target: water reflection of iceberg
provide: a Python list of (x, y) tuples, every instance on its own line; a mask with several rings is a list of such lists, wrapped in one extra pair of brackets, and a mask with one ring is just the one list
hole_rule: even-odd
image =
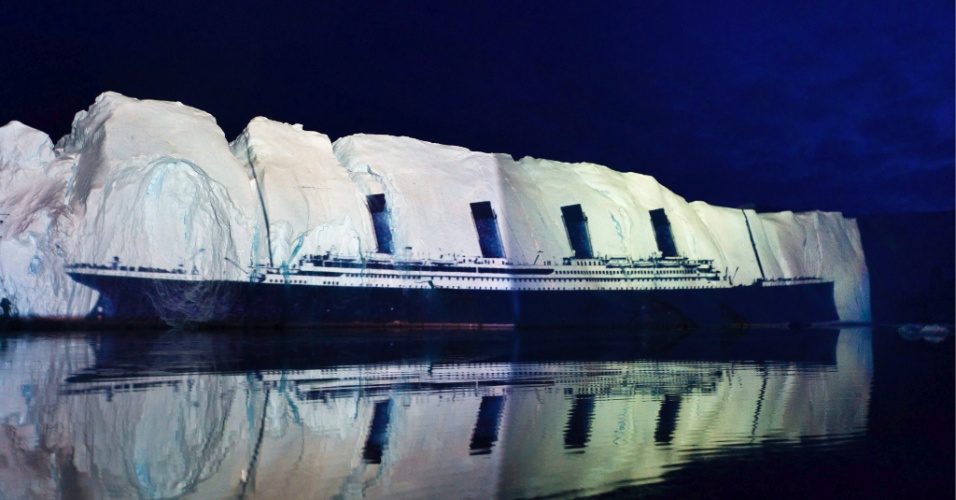
[[(688, 332), (633, 334), (494, 333), (484, 337), (451, 333), (348, 334), (279, 339), (175, 333), (147, 339), (112, 336), (9, 340), (0, 354), (0, 425), (6, 427), (0, 449), (10, 466), (0, 471), (0, 481), (28, 491), (54, 492), (67, 487), (94, 495), (223, 497), (240, 493), (256, 497), (403, 496), (532, 496), (571, 492), (596, 492), (617, 485), (654, 481), (669, 468), (762, 442), (800, 442), (811, 437), (850, 438), (865, 429), (872, 368), (869, 330), (842, 331)], [(34, 467), (39, 453), (57, 474)]]

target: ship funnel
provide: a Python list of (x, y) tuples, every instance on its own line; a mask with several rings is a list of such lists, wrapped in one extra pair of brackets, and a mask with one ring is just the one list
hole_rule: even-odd
[(393, 250), (392, 236), (389, 224), (388, 215), (386, 211), (386, 202), (384, 194), (367, 195), (367, 202), (372, 218), (377, 245), (377, 253), (392, 254)]
[(483, 258), (503, 258), (504, 254), (503, 247), (497, 225), (496, 216), (489, 201), (471, 203), (470, 205), (479, 239), (479, 243)]
[(497, 396), (482, 396), (477, 419), (473, 432), (470, 445), (470, 455), (485, 455), (490, 454), (492, 448), (498, 439), (498, 435), (505, 402), (504, 396), (499, 395)]
[(664, 399), (659, 410), (656, 429), (654, 435), (655, 443), (659, 445), (669, 445), (673, 440), (681, 404), (681, 399), (680, 395), (665, 395)]
[(587, 445), (590, 439), (594, 415), (595, 405), (595, 396), (592, 394), (577, 394), (572, 405), (565, 428), (564, 439), (564, 445), (565, 449), (574, 450), (583, 450)]
[(593, 258), (593, 253), (587, 223), (587, 219), (580, 204), (561, 207), (562, 217), (570, 244), (574, 253), (574, 257), (579, 259), (588, 258)]
[(678, 255), (671, 230), (670, 224), (664, 209), (661, 208), (650, 211), (650, 216), (658, 248), (663, 257), (677, 257)]
[(385, 450), (388, 444), (389, 425), (391, 418), (391, 412), (393, 404), (391, 399), (375, 403), (373, 414), (362, 455), (363, 462), (372, 464), (380, 464)]

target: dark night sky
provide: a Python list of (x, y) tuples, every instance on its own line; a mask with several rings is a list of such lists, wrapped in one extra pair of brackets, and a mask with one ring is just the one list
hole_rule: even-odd
[(732, 206), (750, 203), (768, 207), (837, 210), (856, 215), (877, 212), (948, 210), (954, 209), (954, 6), (952, 0), (904, 1), (751, 2), (483, 2), (467, 8), (456, 2), (240, 2), (198, 7), (191, 2), (154, 2), (151, 7), (128, 7), (122, 2), (16, 2), (4, 6), (0, 29), (0, 123), (16, 119), (58, 138), (68, 132), (74, 112), (88, 107), (100, 92), (111, 89), (133, 97), (181, 101), (214, 114), (231, 141), (255, 115), (298, 124), (337, 137), (360, 132), (401, 135), (478, 150), (567, 161), (587, 161), (652, 175), (685, 198)]

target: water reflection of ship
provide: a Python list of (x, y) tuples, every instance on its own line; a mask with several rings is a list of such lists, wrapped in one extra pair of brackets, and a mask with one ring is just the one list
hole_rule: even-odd
[(643, 360), (753, 362), (771, 361), (831, 364), (835, 362), (834, 349), (839, 329), (804, 329), (795, 335), (779, 329), (611, 330), (535, 330), (512, 332), (490, 331), (476, 337), (465, 331), (408, 331), (324, 330), (322, 335), (292, 332), (277, 336), (268, 333), (244, 332), (193, 332), (178, 330), (163, 332), (144, 332), (136, 335), (98, 334), (90, 339), (97, 361), (96, 365), (73, 375), (70, 382), (101, 380), (111, 377), (138, 378), (155, 374), (196, 373), (235, 373), (304, 370), (337, 366), (375, 366), (385, 364), (418, 362), (429, 365), (508, 362), (626, 361)]
[[(769, 342), (762, 331), (749, 332), (708, 330), (689, 332), (675, 331), (647, 331), (639, 334), (604, 332), (582, 343), (578, 332), (561, 332), (544, 343), (544, 333), (490, 335), (478, 341), (456, 333), (429, 332), (413, 335), (371, 333), (292, 337), (268, 340), (224, 334), (169, 333), (151, 337), (99, 336), (94, 343), (97, 365), (70, 377), (64, 390), (68, 394), (135, 391), (182, 383), (175, 373), (256, 373), (267, 390), (278, 387), (277, 374), (296, 400), (322, 402), (355, 396), (371, 399), (387, 398), (394, 393), (484, 393), (470, 447), (477, 454), (488, 452), (497, 438), (496, 430), (503, 410), (506, 389), (565, 387), (564, 392), (573, 402), (565, 433), (565, 446), (571, 450), (586, 446), (596, 397), (663, 396), (655, 440), (668, 443), (682, 392), (712, 393), (723, 372), (711, 363), (775, 361), (825, 366), (835, 364), (834, 351), (838, 330), (805, 330), (799, 335), (780, 335)], [(377, 400), (364, 456), (370, 462), (378, 461), (391, 405)]]
[[(115, 392), (144, 390), (165, 385), (177, 386), (182, 381), (172, 373), (257, 373), (265, 389), (277, 388), (276, 374), (281, 374), (282, 383), (297, 400), (322, 402), (356, 396), (369, 399), (387, 398), (394, 393), (442, 393), (483, 394), (471, 450), (477, 454), (488, 452), (497, 438), (496, 429), (504, 407), (505, 392), (518, 388), (564, 388), (565, 394), (574, 401), (566, 428), (565, 444), (568, 449), (584, 448), (588, 440), (595, 397), (662, 396), (656, 441), (668, 443), (682, 392), (712, 393), (723, 372), (721, 363), (774, 361), (822, 366), (833, 365), (838, 329), (802, 330), (800, 335), (772, 335), (781, 331), (696, 330), (690, 331), (603, 332), (582, 342), (582, 332), (495, 334), (477, 340), (462, 333), (424, 332), (409, 335), (372, 332), (350, 332), (344, 335), (296, 336), (268, 340), (225, 334), (168, 333), (152, 337), (100, 336), (94, 343), (97, 365), (68, 378), (65, 393)], [(391, 406), (377, 401), (364, 457), (371, 462), (377, 462)]]
[(833, 282), (814, 277), (765, 279), (755, 243), (753, 252), (762, 275), (752, 283), (737, 283), (714, 267), (713, 259), (694, 259), (679, 255), (664, 208), (649, 211), (658, 252), (644, 257), (598, 255), (593, 249), (582, 205), (560, 207), (572, 256), (517, 263), (507, 258), (490, 201), (471, 203), (481, 256), (440, 255), (436, 258), (420, 258), (394, 251), (384, 195), (371, 195), (368, 202), (376, 238), (376, 252), (358, 257), (327, 253), (299, 256), (287, 265), (256, 267), (240, 280), (207, 280), (183, 266), (173, 269), (123, 265), (115, 257), (111, 263), (74, 263), (66, 270), (73, 279), (99, 291), (107, 316), (119, 319), (161, 318), (172, 323), (277, 324), (403, 324), (491, 326), (569, 326), (698, 325), (745, 322), (757, 324), (838, 321), (833, 295)]
[[(163, 393), (192, 400), (197, 389), (194, 380), (214, 380), (233, 394), (246, 394), (236, 410), (250, 419), (250, 456), (220, 465), (226, 476), (250, 469), (258, 492), (292, 496), (317, 486), (310, 472), (322, 471), (322, 497), (356, 489), (370, 496), (400, 494), (402, 484), (419, 484), (418, 496), (438, 492), (432, 482), (481, 496), (534, 496), (594, 488), (597, 484), (624, 483), (651, 479), (682, 461), (685, 451), (713, 440), (726, 446), (815, 435), (858, 432), (865, 423), (869, 378), (862, 337), (830, 330), (717, 332), (697, 330), (634, 339), (634, 334), (602, 334), (581, 342), (582, 332), (527, 335), (501, 331), (478, 340), (466, 333), (344, 334), (309, 341), (309, 336), (273, 339), (201, 334), (166, 334), (147, 339), (100, 335), (92, 340), (96, 364), (71, 376), (59, 389), (70, 398), (95, 398), (112, 395), (117, 412), (129, 407), (119, 399), (133, 397), (147, 405), (154, 418), (176, 418), (146, 395)], [(211, 480), (192, 488), (201, 495), (222, 496)], [(289, 472), (289, 457), (297, 457), (295, 473)], [(335, 359), (348, 345), (351, 350), (346, 359)], [(281, 430), (301, 426), (302, 433)]]

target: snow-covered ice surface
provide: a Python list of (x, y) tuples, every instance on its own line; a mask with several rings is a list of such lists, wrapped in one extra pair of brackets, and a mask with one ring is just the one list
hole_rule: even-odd
[(239, 278), (244, 266), (293, 264), (303, 254), (331, 252), (342, 255), (360, 255), (377, 249), (365, 195), (385, 193), (396, 253), (413, 257), (481, 254), (469, 203), (489, 200), (497, 215), (506, 256), (515, 263), (554, 260), (571, 255), (559, 207), (580, 203), (586, 215), (595, 254), (644, 258), (657, 250), (648, 211), (665, 208), (679, 253), (691, 258), (711, 259), (737, 283), (752, 283), (763, 272), (766, 278), (817, 276), (835, 281), (835, 300), (841, 321), (870, 320), (868, 275), (856, 222), (837, 213), (814, 212), (761, 214), (687, 201), (646, 175), (617, 172), (606, 167), (484, 153), (402, 137), (357, 134), (331, 142), (326, 135), (256, 117), (231, 145), (211, 115), (179, 103), (133, 99), (108, 91), (75, 117), (72, 131), (54, 146), (47, 135), (14, 121), (0, 129), (0, 215), (0, 295), (10, 298), (21, 314), (44, 316), (83, 316), (94, 306), (96, 294), (70, 280), (63, 272), (64, 264), (74, 262), (108, 264), (116, 256), (126, 265), (195, 269), (207, 277)]

